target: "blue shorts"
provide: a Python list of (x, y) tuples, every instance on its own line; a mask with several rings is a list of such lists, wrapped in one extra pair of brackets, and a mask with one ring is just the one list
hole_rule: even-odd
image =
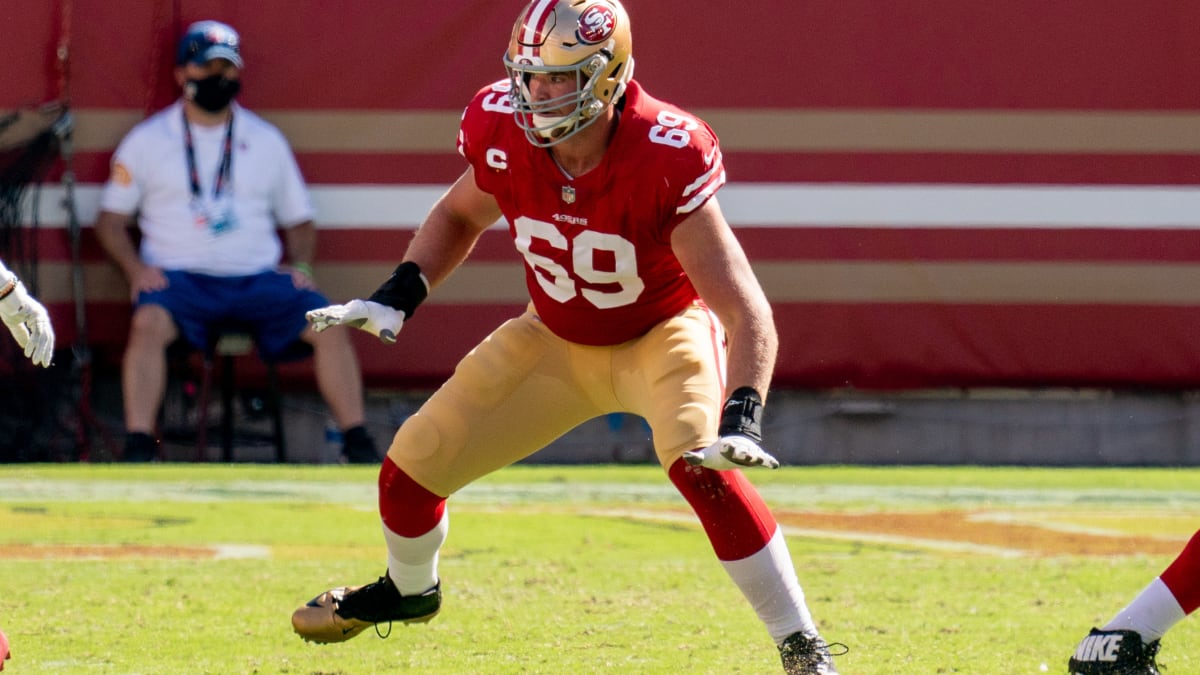
[(171, 315), (185, 340), (200, 350), (208, 345), (210, 330), (215, 327), (245, 331), (253, 335), (261, 357), (268, 361), (284, 361), (303, 358), (311, 354), (311, 346), (298, 338), (307, 325), (305, 312), (330, 304), (326, 297), (314, 290), (296, 288), (289, 273), (271, 271), (245, 276), (216, 276), (180, 271), (165, 271), (169, 286), (158, 291), (140, 293), (135, 305), (157, 304), (164, 307)]

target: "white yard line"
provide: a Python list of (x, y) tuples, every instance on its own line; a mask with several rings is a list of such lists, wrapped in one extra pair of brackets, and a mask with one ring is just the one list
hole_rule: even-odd
[[(928, 549), (943, 552), (975, 554), (1006, 558), (1015, 558), (1027, 555), (1027, 551), (1002, 547), (976, 544), (968, 542), (930, 539), (896, 535), (839, 530), (830, 530), (794, 527), (784, 525), (783, 529), (785, 536), (859, 542), (880, 545)], [(660, 522), (683, 523), (700, 527), (694, 515), (659, 511), (620, 509), (589, 509), (572, 513), (583, 515)]]
[[(1059, 533), (1109, 537), (1123, 537), (1134, 536), (1165, 541), (1186, 541), (1191, 535), (1179, 535), (1136, 532), (1114, 528), (1104, 528), (1064, 522), (1064, 518), (1074, 518), (1101, 515), (1112, 516), (1111, 512), (1099, 514), (1092, 512), (1032, 511), (1024, 512), (984, 511), (969, 514), (966, 520), (974, 522), (984, 522), (1011, 525), (1025, 525)], [(1180, 513), (1176, 511), (1163, 511), (1159, 512), (1139, 512), (1138, 518), (1174, 518), (1194, 520), (1194, 515)]]
[(207, 546), (215, 551), (214, 560), (244, 560), (248, 559), (265, 560), (271, 558), (271, 554), (270, 547), (261, 545), (237, 544), (221, 544)]

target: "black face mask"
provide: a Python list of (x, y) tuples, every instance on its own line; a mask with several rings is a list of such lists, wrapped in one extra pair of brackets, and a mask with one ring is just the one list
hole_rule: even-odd
[(239, 80), (227, 79), (220, 74), (216, 74), (203, 79), (195, 80), (188, 80), (185, 89), (185, 97), (206, 111), (214, 113), (219, 112), (229, 106), (233, 98), (239, 93), (241, 85)]

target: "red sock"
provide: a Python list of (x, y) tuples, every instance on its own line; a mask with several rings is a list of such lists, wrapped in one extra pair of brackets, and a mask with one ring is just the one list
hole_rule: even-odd
[(378, 482), (379, 510), (383, 522), (390, 531), (403, 537), (414, 538), (431, 531), (440, 521), (445, 509), (446, 498), (436, 495), (417, 483), (393, 462), (390, 458), (385, 456), (381, 468)]
[(739, 470), (718, 471), (689, 465), (680, 458), (668, 470), (669, 478), (698, 516), (719, 560), (730, 561), (747, 558), (765, 547), (777, 528), (776, 521), (756, 490)]
[(1196, 532), (1179, 555), (1160, 576), (1161, 579), (1175, 597), (1185, 614), (1190, 614), (1200, 607), (1200, 531)]

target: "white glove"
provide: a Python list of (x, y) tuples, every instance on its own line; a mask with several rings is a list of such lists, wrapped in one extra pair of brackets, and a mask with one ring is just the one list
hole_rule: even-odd
[(43, 305), (28, 294), (22, 282), (16, 279), (14, 288), (4, 299), (0, 300), (0, 317), (11, 332), (19, 346), (23, 348), (25, 356), (30, 358), (34, 364), (49, 367), (53, 354), (55, 337), (48, 312)]
[(365, 331), (377, 336), (384, 342), (390, 344), (394, 343), (405, 318), (404, 312), (370, 300), (355, 299), (345, 304), (328, 306), (306, 312), (306, 318), (311, 324), (314, 331), (319, 332), (336, 325), (348, 325)]
[(774, 469), (779, 467), (779, 461), (752, 439), (739, 435), (721, 436), (717, 442), (701, 450), (686, 451), (683, 455), (685, 461), (692, 466), (697, 465), (716, 470), (724, 470), (742, 467), (752, 467), (761, 466)]

